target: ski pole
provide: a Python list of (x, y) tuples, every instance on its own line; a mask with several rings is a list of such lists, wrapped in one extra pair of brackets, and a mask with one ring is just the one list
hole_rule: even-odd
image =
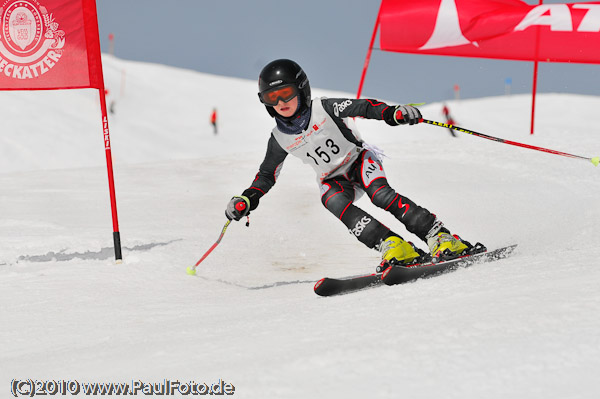
[(188, 266), (186, 270), (187, 274), (190, 275), (195, 275), (197, 266), (213, 251), (220, 242), (224, 235), (228, 227), (232, 220), (228, 220), (225, 224), (222, 230), (218, 239), (217, 240), (208, 250), (196, 263), (194, 266)]
[(454, 129), (454, 130), (501, 143), (517, 146), (530, 149), (544, 152), (567, 157), (576, 159), (580, 159), (590, 161), (594, 166), (598, 166), (600, 162), (600, 157), (595, 157), (591, 158), (567, 153), (555, 150), (535, 146), (512, 141), (487, 135), (453, 125), (440, 122), (422, 119), (421, 122), (446, 128)]

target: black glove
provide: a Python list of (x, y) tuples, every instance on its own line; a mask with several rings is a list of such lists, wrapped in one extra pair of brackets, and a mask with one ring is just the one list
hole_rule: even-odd
[(384, 113), (384, 120), (390, 125), (394, 126), (402, 124), (407, 124), (411, 125), (419, 123), (422, 118), (422, 116), (418, 108), (410, 105), (399, 105), (394, 108), (390, 107)]
[(243, 217), (249, 214), (250, 210), (250, 201), (247, 197), (243, 196), (234, 196), (229, 202), (225, 211), (225, 214), (228, 219), (238, 221)]

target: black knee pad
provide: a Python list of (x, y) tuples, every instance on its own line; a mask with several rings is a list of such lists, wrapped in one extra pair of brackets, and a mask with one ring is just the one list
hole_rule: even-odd
[(384, 209), (391, 205), (397, 195), (395, 191), (387, 184), (387, 180), (381, 178), (380, 181), (375, 182), (372, 189), (374, 193), (372, 194), (371, 199), (374, 205)]
[(350, 187), (344, 187), (337, 181), (328, 182), (323, 185), (330, 187), (322, 195), (321, 200), (323, 205), (338, 218), (340, 218), (345, 209), (354, 201), (354, 190)]

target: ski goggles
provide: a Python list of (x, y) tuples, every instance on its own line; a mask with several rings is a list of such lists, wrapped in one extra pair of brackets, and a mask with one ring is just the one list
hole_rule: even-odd
[(269, 106), (273, 106), (277, 105), (280, 99), (285, 102), (289, 101), (298, 95), (298, 91), (295, 86), (289, 85), (278, 88), (270, 90), (260, 94), (259, 96), (262, 103)]

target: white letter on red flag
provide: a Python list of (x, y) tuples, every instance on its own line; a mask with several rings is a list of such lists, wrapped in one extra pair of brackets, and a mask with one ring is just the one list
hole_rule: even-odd
[(600, 63), (600, 2), (572, 4), (529, 5), (519, 0), (421, 0), (417, 1), (383, 0), (380, 11), (380, 44), (382, 50), (412, 53), (534, 61), (594, 63)]

